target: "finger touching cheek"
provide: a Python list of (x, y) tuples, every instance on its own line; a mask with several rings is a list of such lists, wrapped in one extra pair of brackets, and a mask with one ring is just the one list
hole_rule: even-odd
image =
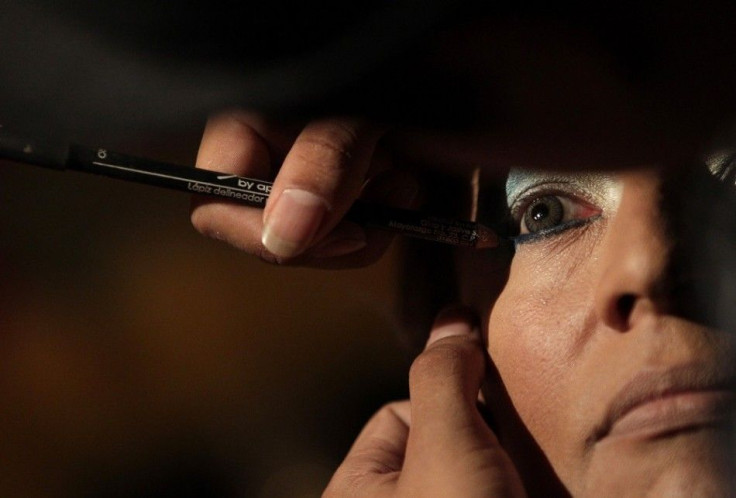
[(485, 357), (476, 318), (467, 308), (451, 308), (440, 314), (436, 321), (424, 352), (419, 355), (411, 366), (409, 383), (412, 405), (414, 407), (412, 423), (416, 430), (418, 438), (425, 437), (430, 441), (445, 436), (449, 442), (457, 438), (456, 428), (477, 424), (481, 419), (476, 407), (477, 396), (484, 377), (485, 367)]

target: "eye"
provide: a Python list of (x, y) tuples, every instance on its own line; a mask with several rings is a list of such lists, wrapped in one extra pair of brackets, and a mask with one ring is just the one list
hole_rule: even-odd
[(532, 233), (551, 228), (562, 222), (564, 218), (564, 207), (561, 200), (556, 196), (549, 195), (535, 199), (527, 208), (522, 218), (520, 233)]
[(522, 237), (517, 242), (523, 242), (530, 239), (554, 234), (582, 224), (601, 214), (601, 209), (592, 205), (585, 201), (565, 195), (557, 194), (544, 194), (536, 196), (522, 204), (522, 208), (518, 210), (516, 217), (519, 221), (519, 233)]

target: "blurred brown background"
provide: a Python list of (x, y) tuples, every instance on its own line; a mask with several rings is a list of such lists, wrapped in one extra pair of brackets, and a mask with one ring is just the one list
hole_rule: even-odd
[[(405, 396), (405, 379), (410, 357), (400, 344), (395, 308), (397, 260), (392, 252), (377, 265), (363, 270), (325, 271), (273, 267), (198, 235), (189, 224), (188, 195), (74, 172), (62, 173), (0, 161), (0, 497), (127, 496), (228, 496), (285, 497), (318, 496), (369, 415), (386, 401)], [(201, 128), (145, 141), (87, 143), (155, 159), (193, 165)]]

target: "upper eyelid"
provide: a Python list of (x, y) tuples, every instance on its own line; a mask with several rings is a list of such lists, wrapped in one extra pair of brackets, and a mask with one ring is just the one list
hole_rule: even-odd
[(561, 181), (549, 181), (541, 180), (526, 187), (521, 191), (516, 194), (514, 198), (509, 199), (509, 211), (512, 217), (516, 219), (520, 214), (519, 212), (526, 203), (527, 200), (537, 194), (552, 195), (567, 195), (579, 198), (588, 202), (596, 202), (591, 197), (580, 191), (581, 189), (573, 183)]

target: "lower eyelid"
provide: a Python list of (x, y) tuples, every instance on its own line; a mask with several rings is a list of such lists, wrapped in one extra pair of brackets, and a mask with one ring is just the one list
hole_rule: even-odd
[(602, 217), (601, 213), (590, 217), (570, 220), (551, 228), (537, 232), (522, 234), (516, 236), (512, 238), (515, 247), (519, 245), (536, 242), (553, 237), (565, 231), (577, 228), (582, 227), (596, 221)]

